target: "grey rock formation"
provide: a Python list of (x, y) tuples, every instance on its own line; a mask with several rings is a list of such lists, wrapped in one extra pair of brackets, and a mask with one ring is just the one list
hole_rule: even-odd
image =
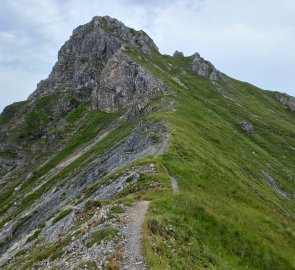
[(284, 93), (277, 93), (276, 92), (275, 97), (279, 102), (285, 106), (290, 110), (295, 112), (295, 97), (289, 95)]
[(240, 123), (241, 129), (248, 134), (252, 134), (254, 132), (254, 128), (252, 124), (252, 123), (249, 122), (245, 120), (242, 120)]
[[(75, 235), (71, 242), (64, 249), (64, 256), (59, 261), (58, 269), (65, 269), (64, 264), (67, 263), (73, 267), (74, 263), (80, 261), (81, 257), (86, 260), (96, 261), (101, 266), (101, 261), (105, 261), (107, 258), (105, 251), (112, 251), (108, 248), (103, 246), (102, 242), (92, 248), (86, 245), (88, 240), (91, 238), (92, 233), (99, 230), (107, 225), (111, 225), (121, 230), (126, 226), (126, 221), (121, 219), (113, 218), (118, 216), (112, 212), (112, 204), (99, 207), (96, 206), (92, 208), (93, 214), (91, 214), (92, 218), (86, 223), (81, 222), (88, 214), (87, 203), (96, 202), (106, 199), (111, 199), (119, 193), (125, 190), (128, 186), (133, 185), (139, 180), (140, 174), (153, 174), (156, 172), (153, 164), (145, 165), (133, 166), (126, 169), (113, 179), (102, 184), (91, 197), (87, 198), (77, 204), (69, 202), (64, 208), (60, 209), (60, 212), (53, 216), (45, 223), (43, 223), (42, 229), (39, 228), (31, 231), (18, 241), (3, 254), (0, 255), (0, 268), (9, 261), (14, 259), (16, 255), (19, 251), (24, 252), (32, 248), (33, 242), (42, 244), (46, 241), (48, 245), (59, 242), (68, 235)], [(53, 221), (62, 211), (70, 209), (69, 213), (63, 218), (56, 222)], [(48, 270), (49, 265), (52, 261), (47, 260), (38, 263), (44, 264)], [(125, 241), (121, 238), (114, 241), (121, 246)], [(37, 231), (42, 241), (30, 236), (34, 235)], [(81, 229), (86, 233), (79, 236), (74, 233), (80, 230)], [(78, 257), (76, 253), (79, 250), (83, 252)], [(113, 251), (118, 248), (112, 247)], [(119, 237), (123, 233), (118, 233)], [(120, 208), (124, 207), (121, 203)]]
[(161, 82), (146, 72), (133, 61), (122, 54), (126, 44), (148, 55), (154, 50), (158, 50), (153, 41), (142, 31), (137, 31), (127, 27), (122, 23), (109, 17), (94, 17), (91, 22), (75, 29), (71, 37), (64, 45), (58, 53), (58, 60), (48, 78), (42, 81), (38, 84), (37, 89), (28, 99), (33, 100), (43, 95), (53, 92), (67, 92), (71, 91), (79, 102), (90, 102), (94, 109), (98, 108), (104, 111), (115, 111), (126, 106), (132, 101), (138, 98), (149, 98), (166, 90)]
[(281, 188), (269, 173), (261, 169), (262, 174), (265, 181), (277, 194), (287, 200), (289, 200), (289, 195), (283, 190)]
[(215, 81), (221, 80), (222, 78), (222, 76), (220, 72), (208, 61), (201, 57), (199, 53), (195, 53), (195, 54), (191, 56), (191, 60), (190, 65), (193, 70), (197, 75), (208, 78), (209, 79)]
[(143, 103), (150, 98), (158, 96), (163, 93), (167, 93), (169, 90), (164, 84), (142, 68), (129, 58), (123, 54), (121, 50), (120, 50), (110, 59), (104, 68), (101, 73), (99, 87), (95, 89), (92, 95), (94, 107), (97, 107), (102, 110), (107, 111), (114, 111), (135, 103)]
[(0, 175), (3, 175), (8, 172), (13, 170), (17, 165), (16, 161), (14, 159), (8, 158), (0, 157)]
[(27, 154), (23, 151), (19, 145), (14, 144), (11, 142), (7, 141), (5, 137), (1, 138), (0, 139), (1, 143), (0, 148), (0, 188), (3, 181), (3, 176), (8, 173), (12, 171), (18, 166), (22, 165), (25, 161), (27, 157)]
[(184, 57), (184, 54), (183, 53), (178, 51), (179, 50), (176, 50), (173, 55), (173, 57)]

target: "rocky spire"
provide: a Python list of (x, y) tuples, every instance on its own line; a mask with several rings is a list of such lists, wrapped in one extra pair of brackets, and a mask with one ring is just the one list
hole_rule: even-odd
[(173, 55), (173, 57), (184, 57), (184, 54), (181, 52), (177, 50), (176, 50)]
[(191, 56), (191, 60), (190, 65), (193, 70), (197, 75), (209, 78), (210, 80), (217, 81), (223, 78), (220, 72), (215, 68), (213, 64), (201, 57), (199, 53), (195, 53), (195, 54)]

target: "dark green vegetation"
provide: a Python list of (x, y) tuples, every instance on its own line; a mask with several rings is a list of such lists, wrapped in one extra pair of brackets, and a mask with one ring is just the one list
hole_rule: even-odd
[(110, 226), (103, 228), (100, 230), (96, 232), (92, 235), (92, 238), (85, 244), (89, 247), (91, 247), (96, 243), (98, 243), (102, 241), (103, 240), (111, 240), (118, 231), (117, 229)]
[(38, 229), (33, 233), (34, 234), (29, 237), (28, 238), (26, 242), (27, 242), (27, 243), (35, 240), (39, 235), (41, 231), (42, 230)]
[(52, 221), (52, 225), (53, 225), (64, 218), (73, 211), (71, 210), (73, 209), (69, 209), (65, 210), (62, 212)]
[(123, 208), (119, 206), (116, 206), (111, 209), (111, 214), (120, 214), (125, 212)]
[(6, 107), (3, 111), (0, 116), (0, 124), (6, 124), (10, 122), (14, 117), (19, 115), (20, 110), (24, 107), (27, 102), (28, 101), (23, 101), (21, 102), (17, 102), (10, 105)]

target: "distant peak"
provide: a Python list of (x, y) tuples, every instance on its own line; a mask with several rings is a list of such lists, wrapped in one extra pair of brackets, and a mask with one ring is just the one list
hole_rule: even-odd
[(184, 56), (183, 52), (178, 52), (180, 51), (176, 50), (173, 55), (173, 57), (184, 57)]
[(197, 75), (209, 78), (210, 80), (217, 81), (222, 79), (222, 76), (220, 72), (215, 68), (213, 64), (201, 57), (199, 53), (197, 52), (191, 56), (191, 60), (190, 65), (193, 70)]

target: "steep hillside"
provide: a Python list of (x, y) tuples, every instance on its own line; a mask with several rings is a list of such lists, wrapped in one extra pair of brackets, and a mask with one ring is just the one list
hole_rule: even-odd
[(276, 92), (264, 91), (249, 84), (232, 79), (219, 71), (197, 53), (186, 58), (180, 51), (171, 56), (161, 55), (153, 41), (142, 31), (136, 31), (109, 17), (94, 17), (90, 23), (78, 27), (59, 52), (58, 61), (47, 79), (39, 83), (36, 90), (26, 101), (13, 104), (5, 108), (0, 117), (0, 269), (121, 269), (259, 269), (295, 269), (295, 154), (295, 102), (293, 97)]

